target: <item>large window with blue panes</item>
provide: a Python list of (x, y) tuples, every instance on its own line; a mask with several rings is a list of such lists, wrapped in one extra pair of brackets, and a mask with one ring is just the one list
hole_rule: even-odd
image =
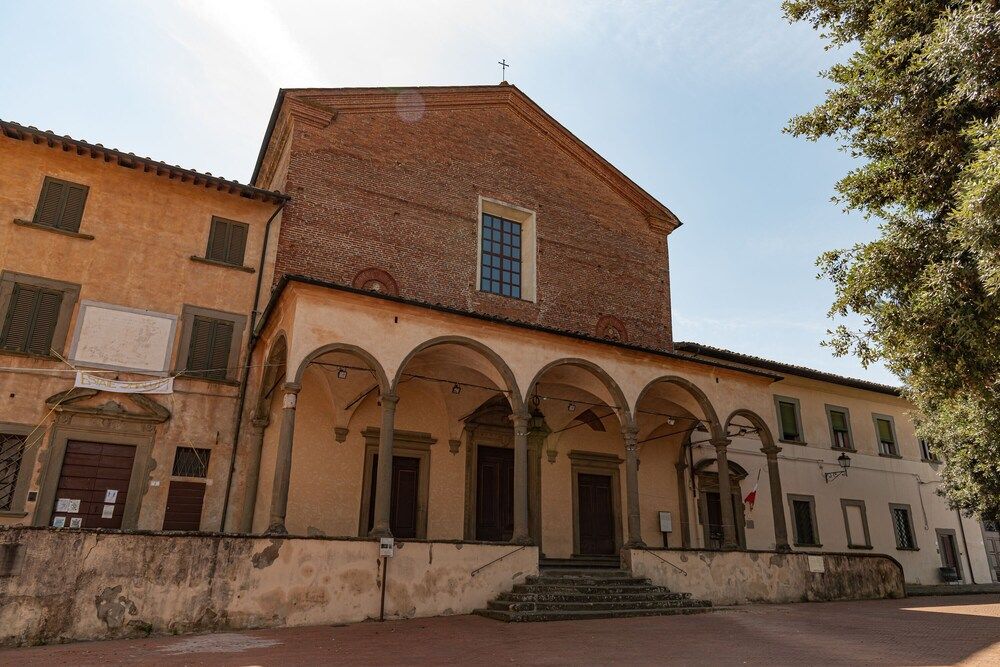
[(515, 298), (521, 298), (521, 223), (484, 213), (482, 218), (481, 290), (483, 291)]

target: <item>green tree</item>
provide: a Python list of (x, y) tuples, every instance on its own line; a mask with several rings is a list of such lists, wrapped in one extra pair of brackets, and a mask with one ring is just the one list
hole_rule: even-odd
[(836, 326), (828, 342), (839, 355), (855, 353), (866, 365), (879, 359), (903, 380), (905, 393), (915, 406), (918, 430), (944, 458), (944, 492), (954, 507), (984, 516), (1000, 516), (1000, 2), (924, 0), (787, 0), (782, 4), (787, 20), (809, 22), (833, 48), (854, 49), (848, 60), (822, 73), (833, 85), (822, 104), (790, 121), (787, 132), (813, 140), (830, 136), (863, 164), (837, 182), (838, 202), (879, 222), (878, 239), (821, 255), (818, 261), (821, 274), (832, 280), (837, 294), (830, 316), (860, 315), (860, 327)]

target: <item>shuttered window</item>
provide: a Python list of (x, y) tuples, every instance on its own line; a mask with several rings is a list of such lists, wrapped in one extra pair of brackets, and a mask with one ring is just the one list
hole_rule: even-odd
[(194, 316), (192, 321), (186, 375), (217, 380), (226, 380), (229, 374), (228, 366), (235, 325), (232, 321), (199, 316)]
[(81, 221), (88, 192), (87, 186), (60, 180), (46, 176), (33, 220), (35, 224), (73, 232), (79, 231)]
[(802, 442), (801, 422), (799, 412), (799, 403), (794, 399), (781, 397), (777, 397), (776, 401), (781, 437), (782, 440), (794, 442)]
[(50, 355), (63, 297), (63, 292), (15, 282), (9, 306), (0, 336), (0, 348), (11, 351), (44, 355)]
[(247, 224), (215, 217), (212, 221), (212, 225), (206, 257), (207, 259), (237, 266), (243, 266), (248, 230)]
[(879, 443), (879, 450), (881, 453), (893, 456), (898, 456), (898, 451), (892, 421), (886, 418), (876, 416), (875, 420)]
[(829, 415), (832, 437), (832, 446), (836, 448), (845, 449), (853, 449), (850, 437), (848, 418), (847, 412), (831, 409)]

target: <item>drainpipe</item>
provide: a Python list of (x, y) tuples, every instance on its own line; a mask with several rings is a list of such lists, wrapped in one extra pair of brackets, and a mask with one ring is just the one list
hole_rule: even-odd
[(259, 315), (258, 306), (264, 271), (264, 267), (272, 222), (283, 209), (289, 200), (284, 198), (266, 222), (251, 313), (248, 340), (245, 352), (245, 361), (241, 374), (238, 402), (234, 423), (234, 436), (220, 525), (220, 532), (226, 532), (226, 522), (232, 485), (236, 464), (238, 443), (246, 397), (248, 380), (251, 363), (251, 354), (256, 338), (255, 330), (257, 318)]
[(969, 575), (972, 585), (976, 584), (971, 557), (968, 546), (961, 514), (960, 510), (956, 510), (958, 521), (964, 549), (969, 570)]

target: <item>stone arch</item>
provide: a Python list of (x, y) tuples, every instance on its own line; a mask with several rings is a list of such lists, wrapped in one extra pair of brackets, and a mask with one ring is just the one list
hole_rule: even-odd
[(388, 393), (390, 386), (385, 372), (382, 366), (372, 354), (362, 348), (355, 345), (344, 343), (332, 343), (320, 347), (308, 354), (303, 360), (297, 369), (291, 381), (297, 384), (301, 383), (303, 374), (308, 366), (322, 355), (334, 352), (338, 352), (352, 355), (363, 361), (373, 373), (377, 382), (381, 394)]
[(261, 377), (261, 382), (251, 418), (257, 420), (266, 420), (269, 414), (268, 403), (268, 398), (273, 387), (282, 380), (287, 372), (288, 346), (285, 331), (278, 331), (272, 339), (264, 357), (264, 365)]
[(426, 341), (418, 345), (406, 355), (400, 364), (390, 386), (391, 390), (395, 393), (410, 361), (421, 352), (440, 345), (452, 344), (462, 346), (479, 353), (491, 364), (500, 375), (506, 385), (505, 390), (512, 409), (515, 413), (523, 410), (524, 404), (514, 374), (499, 354), (486, 345), (476, 340), (461, 336), (441, 336)]
[(563, 358), (548, 363), (537, 372), (528, 387), (528, 395), (541, 380), (546, 373), (554, 368), (565, 365), (578, 367), (592, 374), (606, 388), (616, 404), (608, 407), (614, 408), (619, 417), (619, 421), (623, 427), (633, 428), (635, 424), (633, 417), (623, 392), (617, 382), (602, 368), (593, 362), (579, 358)]
[(690, 380), (677, 376), (660, 376), (647, 384), (640, 393), (636, 401), (636, 413), (642, 401), (657, 384), (672, 384), (687, 392), (697, 403), (702, 411), (713, 440), (721, 440), (726, 439), (726, 432), (720, 423), (716, 412), (706, 394)]
[(375, 267), (371, 267), (362, 270), (357, 273), (352, 282), (352, 286), (356, 288), (398, 296), (399, 292), (398, 284), (394, 277), (388, 272), (382, 269)]
[[(741, 480), (747, 478), (749, 475), (748, 471), (741, 465), (733, 461), (727, 461), (728, 469), (731, 477)], [(707, 457), (696, 462), (693, 468), (694, 474), (702, 473), (713, 464), (717, 464), (717, 458), (713, 457)]]
[(763, 450), (775, 448), (775, 442), (772, 433), (764, 420), (754, 412), (746, 409), (741, 408), (733, 411), (726, 420), (725, 425), (725, 429), (728, 434), (729, 426), (735, 418), (741, 417), (750, 422), (753, 427), (757, 429), (757, 435), (761, 442)]

